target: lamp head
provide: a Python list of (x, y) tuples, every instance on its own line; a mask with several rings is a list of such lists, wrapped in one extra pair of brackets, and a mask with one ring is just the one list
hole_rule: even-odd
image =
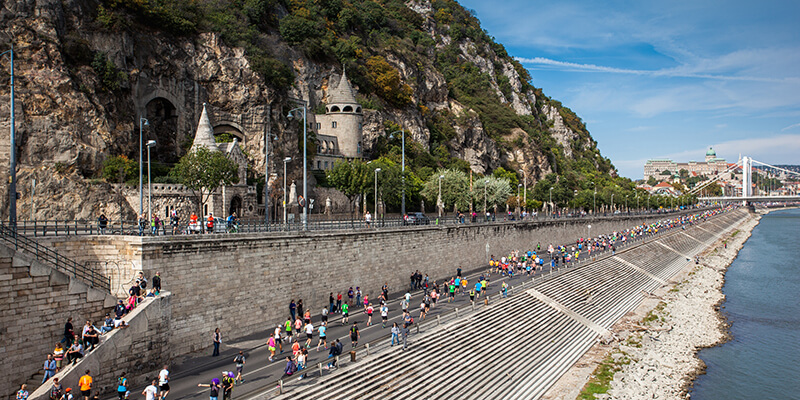
[(293, 118), (293, 115), (292, 111), (289, 111), (287, 115), (287, 119), (288, 117), (289, 119)]
[(147, 147), (154, 147), (156, 145), (156, 141), (154, 140), (150, 140), (146, 143)]
[(148, 125), (149, 127), (149, 123), (148, 119), (144, 118), (142, 118), (143, 122), (143, 126), (147, 127)]
[(381, 171), (381, 168), (376, 168), (375, 171), (376, 173)]
[(439, 178), (442, 179), (444, 178), (444, 175), (440, 175)]
[(285, 163), (289, 162), (293, 159), (291, 157), (287, 157), (283, 160), (284, 162)]

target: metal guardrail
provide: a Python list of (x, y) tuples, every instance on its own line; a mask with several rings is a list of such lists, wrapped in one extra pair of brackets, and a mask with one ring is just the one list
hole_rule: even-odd
[[(408, 227), (429, 226), (483, 225), (528, 222), (539, 222), (565, 220), (589, 220), (597, 218), (606, 218), (636, 216), (665, 216), (688, 210), (656, 210), (648, 212), (631, 212), (594, 214), (561, 214), (528, 216), (523, 219), (501, 214), (494, 215), (489, 219), (479, 213), (473, 222), (471, 216), (465, 214), (463, 218), (453, 215), (449, 215), (438, 218), (434, 216), (424, 223), (405, 223), (398, 214), (374, 219), (369, 225), (362, 218), (310, 217), (306, 226), (309, 231), (329, 231), (379, 229), (392, 229)], [(106, 228), (100, 228), (98, 221), (84, 220), (19, 220), (16, 229), (19, 234), (35, 237), (89, 235), (162, 236), (202, 233), (208, 233), (203, 219), (193, 231), (185, 221), (181, 221), (175, 229), (167, 220), (161, 220), (155, 234), (149, 221), (140, 227), (138, 221), (108, 221)], [(237, 233), (296, 232), (303, 230), (303, 223), (298, 220), (286, 223), (265, 223), (261, 220), (241, 220), (234, 226), (229, 227), (223, 219), (218, 219), (213, 230), (215, 234), (226, 233), (233, 234)], [(692, 210), (701, 210), (704, 208), (696, 208)]]
[(17, 250), (22, 250), (32, 255), (38, 260), (48, 264), (58, 270), (76, 278), (80, 279), (94, 287), (110, 291), (111, 285), (111, 279), (92, 269), (78, 263), (54, 250), (42, 245), (4, 224), (0, 224), (0, 239), (10, 244)]

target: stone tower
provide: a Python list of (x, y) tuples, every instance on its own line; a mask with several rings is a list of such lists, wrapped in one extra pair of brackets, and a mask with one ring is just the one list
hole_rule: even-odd
[(320, 125), (319, 132), (324, 135), (335, 136), (338, 140), (338, 153), (346, 159), (363, 158), (362, 145), (362, 110), (360, 105), (356, 100), (353, 89), (344, 71), (337, 87), (330, 90), (326, 107), (326, 114), (317, 116), (316, 119)]

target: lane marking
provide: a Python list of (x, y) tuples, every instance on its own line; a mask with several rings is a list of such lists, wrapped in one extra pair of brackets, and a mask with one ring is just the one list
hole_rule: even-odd
[(589, 328), (598, 334), (604, 336), (609, 333), (609, 331), (591, 320), (579, 314), (542, 293), (534, 289), (530, 289), (525, 292), (547, 305)]
[(634, 264), (623, 259), (618, 256), (613, 257), (613, 258), (634, 269), (639, 272), (644, 274), (650, 278), (664, 285), (668, 283), (666, 281), (654, 275), (648, 271)]

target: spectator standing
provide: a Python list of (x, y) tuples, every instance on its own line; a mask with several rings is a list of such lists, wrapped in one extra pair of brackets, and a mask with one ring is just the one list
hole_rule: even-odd
[(137, 222), (139, 230), (139, 236), (143, 236), (144, 234), (145, 227), (147, 222), (144, 214), (141, 214), (138, 218)]
[(403, 343), (403, 350), (406, 350), (407, 346), (407, 341), (410, 331), (408, 327), (408, 324), (404, 324), (403, 329), (402, 327), (401, 332)]
[(89, 400), (91, 393), (92, 386), (93, 380), (90, 374), (90, 370), (86, 369), (85, 373), (79, 380), (79, 386), (81, 393), (85, 400)]
[(59, 342), (60, 343), (56, 343), (55, 348), (53, 353), (53, 357), (56, 363), (56, 373), (60, 370), (64, 356), (65, 356), (66, 352), (61, 343)]
[(400, 329), (395, 321), (391, 329), (391, 342), (390, 346), (394, 346), (395, 342), (400, 343), (399, 339)]
[(152, 279), (153, 289), (155, 289), (157, 293), (160, 293), (162, 289), (162, 284), (160, 274), (160, 272), (156, 272), (155, 277), (154, 275)]
[(69, 347), (73, 343), (75, 334), (74, 333), (74, 327), (72, 323), (72, 319), (70, 316), (65, 324), (64, 333), (64, 337), (60, 343), (64, 343)]
[(98, 218), (98, 230), (100, 235), (105, 235), (108, 223), (108, 219), (102, 212)]
[(48, 354), (43, 366), (44, 376), (42, 383), (43, 384), (51, 377), (55, 375), (56, 369), (57, 367), (56, 362), (53, 358), (51, 354)]
[(210, 400), (218, 400), (218, 398), (220, 387), (220, 383), (219, 379), (215, 378), (213, 378), (210, 384), (198, 384), (198, 387), (209, 387), (210, 389)]
[(365, 215), (365, 219), (366, 227), (369, 228), (371, 223), (372, 217), (369, 211), (367, 211)]
[(213, 356), (219, 356), (219, 350), (221, 342), (221, 336), (220, 329), (216, 327), (213, 337), (213, 343), (214, 349), (212, 355)]
[(179, 218), (176, 211), (172, 209), (170, 216), (170, 224), (172, 228), (172, 234), (174, 235), (178, 234), (179, 230), (178, 225), (179, 227)]
[(293, 299), (291, 299), (289, 306), (289, 310), (291, 317), (292, 322), (296, 317), (297, 306)]
[[(303, 300), (299, 298), (296, 309), (297, 311), (297, 315), (298, 317), (302, 317), (304, 314), (304, 307)], [(294, 314), (293, 317), (294, 319)]]

